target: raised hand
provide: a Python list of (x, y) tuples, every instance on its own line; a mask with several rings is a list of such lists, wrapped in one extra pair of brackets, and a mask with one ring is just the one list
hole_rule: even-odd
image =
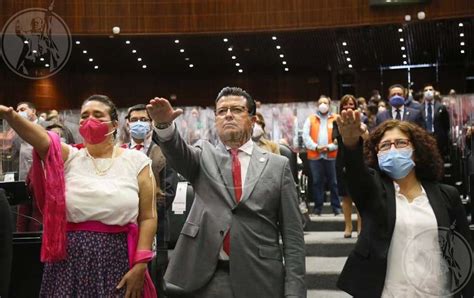
[(0, 105), (0, 119), (5, 119), (7, 115), (11, 115), (13, 112), (14, 111), (12, 107), (8, 107), (3, 105)]
[(336, 120), (338, 125), (339, 132), (342, 137), (344, 145), (347, 147), (355, 147), (358, 143), (360, 137), (365, 133), (365, 129), (360, 120), (361, 116), (360, 111), (354, 111), (349, 109), (344, 111), (338, 116)]
[(156, 124), (160, 124), (169, 123), (173, 121), (183, 113), (183, 109), (178, 109), (174, 110), (168, 100), (164, 98), (155, 97), (155, 98), (150, 100), (149, 104), (146, 106), (151, 118)]

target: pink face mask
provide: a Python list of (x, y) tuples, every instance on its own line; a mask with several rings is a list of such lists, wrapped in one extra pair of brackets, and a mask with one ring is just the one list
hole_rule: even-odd
[(94, 118), (87, 118), (82, 124), (79, 129), (81, 135), (87, 143), (92, 144), (97, 144), (101, 143), (106, 139), (108, 135), (112, 134), (114, 131), (109, 132), (108, 124), (112, 121), (102, 122)]

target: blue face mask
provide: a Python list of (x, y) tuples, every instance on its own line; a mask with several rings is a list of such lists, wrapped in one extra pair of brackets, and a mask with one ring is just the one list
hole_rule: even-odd
[(148, 122), (136, 121), (138, 122), (134, 122), (130, 123), (130, 131), (131, 135), (133, 138), (142, 140), (145, 139), (150, 130), (150, 125)]
[(28, 119), (28, 115), (27, 111), (21, 111), (17, 113), (22, 117), (26, 119)]
[(399, 107), (405, 104), (405, 100), (402, 96), (396, 95), (394, 96), (392, 96), (389, 100), (390, 105), (394, 107)]
[(393, 179), (401, 179), (407, 176), (414, 167), (416, 165), (412, 159), (413, 149), (397, 149), (393, 148), (388, 151), (378, 155), (379, 168)]

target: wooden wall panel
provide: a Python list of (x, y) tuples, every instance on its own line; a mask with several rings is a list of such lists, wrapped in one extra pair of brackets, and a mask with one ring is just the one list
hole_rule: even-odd
[[(56, 2), (55, 12), (65, 19), (73, 34), (108, 35), (115, 24), (122, 28), (122, 34), (178, 34), (216, 32), (240, 32), (307, 29), (398, 23), (402, 23), (405, 14), (410, 14), (415, 21), (417, 12), (422, 10), (426, 12), (427, 20), (474, 16), (474, 6), (471, 0), (432, 0), (429, 4), (402, 6), (386, 8), (370, 8), (367, 0), (211, 0), (65, 0)], [(33, 7), (48, 7), (50, 0), (6, 0), (0, 2), (0, 25), (4, 24), (8, 18), (20, 10)]]

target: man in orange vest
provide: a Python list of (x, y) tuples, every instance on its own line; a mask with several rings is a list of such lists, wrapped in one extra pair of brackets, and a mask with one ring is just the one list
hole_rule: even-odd
[(313, 184), (313, 198), (315, 205), (313, 212), (320, 216), (324, 200), (324, 182), (327, 181), (331, 192), (331, 205), (335, 215), (341, 214), (341, 207), (337, 189), (336, 168), (336, 159), (338, 146), (334, 141), (332, 137), (333, 124), (336, 118), (329, 110), (331, 100), (327, 97), (322, 95), (317, 102), (318, 110), (315, 114), (308, 117), (304, 124), (303, 131), (303, 138), (307, 151), (307, 155), (312, 176)]

